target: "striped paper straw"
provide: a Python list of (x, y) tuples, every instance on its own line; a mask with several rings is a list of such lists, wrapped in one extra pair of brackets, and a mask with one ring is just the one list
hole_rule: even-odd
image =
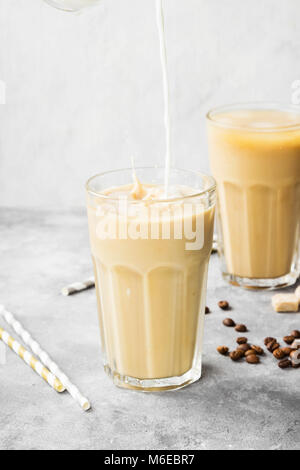
[(65, 389), (63, 385), (60, 380), (56, 377), (42, 364), (31, 354), (3, 329), (0, 327), (0, 338), (3, 342), (9, 346), (12, 351), (13, 351), (40, 376), (52, 387), (59, 393), (63, 392)]
[(0, 312), (5, 320), (14, 330), (22, 339), (26, 345), (28, 345), (33, 352), (35, 354), (39, 357), (41, 361), (61, 382), (73, 398), (81, 407), (84, 411), (88, 411), (91, 407), (89, 400), (83, 396), (79, 390), (70, 380), (60, 369), (59, 367), (41, 347), (31, 336), (28, 331), (24, 329), (20, 322), (16, 320), (12, 313), (6, 311), (4, 307), (0, 305)]
[(74, 283), (68, 286), (63, 288), (61, 292), (64, 296), (68, 296), (87, 290), (91, 288), (95, 287), (95, 282), (94, 278), (91, 278), (83, 282), (80, 282)]

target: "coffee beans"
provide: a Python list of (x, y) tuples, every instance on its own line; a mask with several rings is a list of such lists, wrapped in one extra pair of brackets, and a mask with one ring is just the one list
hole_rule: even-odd
[(209, 308), (209, 307), (206, 306), (205, 309), (205, 314), (210, 314), (211, 312)]
[[(291, 347), (280, 347), (279, 343), (278, 343), (276, 338), (271, 337), (267, 337), (264, 341), (268, 349), (279, 362), (278, 364), (279, 368), (284, 369), (293, 368), (297, 369), (299, 367), (297, 363), (298, 361), (294, 359), (293, 353), (295, 354), (296, 349)], [(283, 339), (286, 344), (290, 345), (293, 343), (300, 332), (298, 330), (294, 330), (291, 334), (284, 337)]]
[(246, 351), (245, 356), (246, 357), (250, 356), (251, 355), (256, 355), (255, 351), (253, 349), (249, 349), (251, 350)]
[(246, 344), (248, 341), (249, 340), (245, 337), (239, 337), (240, 338), (237, 338), (236, 342), (238, 342), (236, 343), (240, 345), (242, 344)]
[[(281, 347), (276, 338), (269, 336), (264, 339), (264, 343), (270, 353), (277, 359), (279, 368), (283, 369), (294, 368), (300, 368), (299, 359), (295, 360), (293, 354), (297, 349), (290, 347), (295, 340), (300, 340), (300, 330), (293, 330), (289, 335), (284, 336), (283, 340), (289, 347)], [(248, 338), (244, 336), (239, 336), (236, 340), (237, 348), (231, 352), (227, 346), (219, 346), (217, 349), (218, 353), (223, 356), (229, 356), (233, 362), (237, 362), (243, 360), (252, 365), (256, 365), (261, 362), (261, 358), (265, 353), (264, 349), (258, 345), (248, 343)], [(231, 318), (225, 318), (223, 321), (223, 325), (229, 328), (235, 328), (235, 331), (239, 333), (245, 333), (249, 331), (245, 324), (238, 324)], [(221, 310), (231, 310), (230, 303), (226, 300), (218, 302), (218, 305)], [(205, 314), (210, 313), (210, 309), (206, 306)]]
[(242, 324), (240, 324), (236, 326), (235, 329), (238, 332), (246, 332), (248, 331), (246, 326)]
[(235, 327), (236, 324), (235, 323), (231, 318), (226, 318), (223, 322), (223, 324), (227, 327)]
[(294, 336), (285, 336), (283, 339), (286, 344), (290, 345), (294, 342), (295, 338)]
[(253, 345), (252, 344), (251, 349), (254, 350), (257, 355), (262, 356), (264, 354), (264, 350), (259, 346), (255, 345)]
[[(299, 362), (300, 360), (300, 351), (297, 350), (297, 346), (295, 344), (295, 347), (288, 347), (282, 348), (283, 352), (284, 352), (286, 357), (289, 357), (285, 361), (281, 361), (281, 363), (278, 367), (285, 368), (291, 367), (297, 370), (300, 366)], [(294, 340), (296, 344), (298, 341), (299, 343), (300, 335), (300, 331), (298, 330), (293, 330), (290, 335), (285, 336), (283, 339), (284, 340), (286, 344), (294, 346)]]
[(278, 363), (278, 366), (282, 369), (286, 369), (291, 367), (292, 365), (291, 361), (287, 359), (285, 360), (284, 360)]
[(219, 346), (217, 349), (217, 350), (219, 353), (220, 354), (224, 356), (226, 356), (228, 354), (229, 350), (229, 348), (225, 346)]
[(278, 360), (281, 360), (286, 357), (286, 355), (284, 351), (280, 348), (277, 348), (277, 349), (273, 351), (273, 353), (274, 357)]
[(235, 362), (240, 360), (244, 355), (244, 352), (243, 351), (235, 350), (230, 353), (230, 356), (231, 360)]
[(285, 357), (290, 355), (294, 350), (294, 349), (289, 347), (285, 347), (280, 349), (284, 352), (285, 356)]
[(218, 304), (219, 308), (223, 310), (229, 310), (230, 307), (228, 302), (226, 301), (220, 301)]
[(273, 341), (277, 339), (273, 338), (274, 337), (268, 337), (266, 338), (265, 338), (264, 342), (265, 346), (266, 346)]
[(251, 346), (249, 344), (245, 343), (246, 344), (243, 344), (239, 346), (238, 346), (237, 350), (242, 351), (245, 353), (250, 350), (251, 350)]
[(274, 353), (272, 352), (274, 351), (280, 347), (279, 343), (277, 343), (276, 339), (274, 339), (269, 343), (267, 344), (267, 348), (270, 352)]
[(246, 357), (246, 359), (247, 363), (252, 364), (258, 364), (260, 361), (259, 357), (255, 354), (251, 354)]

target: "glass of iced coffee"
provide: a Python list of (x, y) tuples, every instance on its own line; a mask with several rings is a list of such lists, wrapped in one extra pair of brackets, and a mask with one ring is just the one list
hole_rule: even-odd
[(232, 284), (249, 288), (277, 288), (295, 284), (300, 272), (300, 108), (268, 103), (261, 104), (241, 104), (215, 109), (208, 114), (208, 137), (212, 172), (217, 182), (218, 205), (219, 249), (224, 277)]
[(187, 385), (201, 378), (201, 363), (208, 265), (212, 247), (214, 226), (215, 184), (213, 178), (193, 171), (171, 170), (167, 194), (164, 185), (164, 169), (156, 168), (114, 171), (93, 177), (87, 183), (87, 199), (90, 239), (96, 282), (103, 359), (105, 369), (116, 385), (126, 388), (145, 391), (173, 390)]

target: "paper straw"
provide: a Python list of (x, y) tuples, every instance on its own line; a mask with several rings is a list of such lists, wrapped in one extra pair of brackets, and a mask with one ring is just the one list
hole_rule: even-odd
[(70, 380), (60, 369), (58, 366), (50, 357), (41, 347), (31, 336), (28, 331), (24, 329), (20, 322), (16, 320), (16, 318), (2, 306), (0, 306), (0, 312), (5, 320), (23, 340), (25, 344), (29, 346), (33, 353), (37, 355), (43, 364), (60, 380), (63, 385), (74, 399), (81, 407), (84, 411), (88, 411), (91, 407), (89, 400), (82, 395), (78, 389)]
[(95, 282), (94, 278), (91, 278), (83, 282), (80, 282), (74, 283), (68, 286), (63, 288), (61, 292), (64, 296), (69, 296), (86, 290), (95, 287)]
[(9, 346), (12, 351), (13, 351), (40, 376), (53, 388), (60, 393), (66, 390), (60, 380), (51, 373), (48, 369), (31, 354), (3, 329), (0, 327), (0, 338), (3, 342)]

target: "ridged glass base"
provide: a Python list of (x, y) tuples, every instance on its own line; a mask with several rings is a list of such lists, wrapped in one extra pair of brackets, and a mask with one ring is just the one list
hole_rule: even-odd
[(143, 380), (121, 375), (117, 372), (112, 370), (108, 365), (104, 365), (104, 369), (107, 374), (113, 381), (116, 386), (127, 389), (145, 392), (155, 392), (172, 391), (180, 389), (189, 385), (197, 381), (201, 378), (201, 366), (192, 369), (185, 374), (179, 377), (175, 377), (159, 379), (153, 379)]
[(232, 285), (240, 287), (247, 289), (266, 290), (274, 290), (283, 288), (294, 285), (299, 277), (300, 273), (299, 271), (294, 271), (287, 275), (278, 278), (264, 279), (245, 278), (237, 276), (227, 273), (223, 272), (223, 278)]

